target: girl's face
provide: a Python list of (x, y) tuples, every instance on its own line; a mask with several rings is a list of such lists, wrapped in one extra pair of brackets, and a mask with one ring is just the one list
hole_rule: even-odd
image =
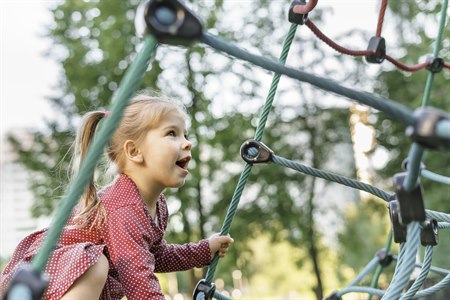
[(148, 131), (145, 138), (140, 147), (144, 160), (144, 168), (141, 175), (144, 176), (143, 180), (149, 184), (163, 189), (169, 187), (179, 187), (184, 185), (186, 177), (189, 173), (187, 169), (188, 164), (191, 159), (191, 152), (192, 144), (187, 139), (186, 121), (184, 115), (178, 111), (173, 111), (163, 117), (158, 126)]

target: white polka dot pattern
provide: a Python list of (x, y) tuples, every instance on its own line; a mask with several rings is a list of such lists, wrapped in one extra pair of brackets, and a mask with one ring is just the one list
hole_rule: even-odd
[[(208, 241), (204, 239), (198, 243), (190, 243), (182, 245), (168, 244), (164, 239), (164, 233), (167, 226), (168, 212), (165, 198), (162, 194), (157, 204), (157, 213), (158, 225), (153, 221), (147, 208), (143, 202), (136, 186), (132, 180), (125, 175), (121, 175), (113, 184), (107, 187), (99, 193), (100, 200), (107, 213), (107, 219), (106, 224), (103, 228), (96, 230), (73, 228), (64, 230), (59, 242), (48, 263), (45, 272), (49, 274), (51, 279), (49, 286), (44, 295), (44, 299), (60, 299), (77, 278), (96, 262), (103, 252), (108, 259), (110, 264), (108, 278), (100, 299), (120, 299), (125, 295), (129, 300), (140, 299), (164, 299), (158, 280), (153, 272), (169, 272), (180, 271), (207, 265), (210, 261), (210, 251)], [(48, 230), (44, 229), (33, 233), (21, 241), (15, 251), (11, 260), (2, 272), (1, 281), (1, 287), (3, 291), (20, 265), (26, 262), (30, 262), (39, 249)]]

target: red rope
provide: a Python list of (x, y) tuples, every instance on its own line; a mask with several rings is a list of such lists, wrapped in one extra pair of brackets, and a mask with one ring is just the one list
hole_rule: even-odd
[(378, 21), (377, 25), (376, 36), (379, 37), (381, 36), (381, 33), (384, 19), (385, 13), (387, 6), (387, 0), (382, 0), (382, 3), (380, 9)]
[(306, 5), (297, 5), (293, 6), (293, 12), (297, 14), (306, 14), (310, 12), (317, 5), (318, 1), (319, 0), (309, 0)]
[(367, 55), (372, 54), (372, 51), (366, 50), (351, 50), (346, 48), (339, 45), (333, 41), (320, 31), (310, 19), (308, 19), (305, 23), (310, 30), (320, 39), (323, 41), (332, 48), (341, 53), (353, 56), (363, 56)]
[(404, 64), (388, 55), (386, 55), (385, 58), (393, 64), (400, 69), (404, 71), (415, 72), (427, 67), (429, 64), (430, 63), (426, 62), (410, 66)]
[[(339, 45), (328, 37), (322, 32), (320, 30), (309, 18), (305, 23), (305, 24), (315, 35), (329, 46), (338, 52), (344, 54), (354, 56), (367, 56), (374, 53), (370, 50), (352, 50)], [(418, 71), (422, 69), (427, 67), (431, 62), (426, 62), (410, 66), (404, 64), (388, 55), (384, 58), (393, 64), (398, 68), (404, 71), (413, 72)], [(444, 67), (450, 70), (450, 63), (444, 62)]]

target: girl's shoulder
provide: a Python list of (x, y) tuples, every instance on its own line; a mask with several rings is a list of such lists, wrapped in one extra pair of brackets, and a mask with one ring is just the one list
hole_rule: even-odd
[(112, 210), (126, 206), (133, 205), (142, 205), (141, 197), (136, 185), (130, 178), (122, 174), (112, 183), (101, 190), (98, 194), (98, 196), (103, 206), (108, 211)]

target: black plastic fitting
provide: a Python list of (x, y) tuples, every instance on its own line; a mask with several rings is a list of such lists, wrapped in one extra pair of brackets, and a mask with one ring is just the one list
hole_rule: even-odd
[(424, 205), (422, 187), (419, 179), (416, 186), (410, 191), (406, 191), (403, 184), (406, 177), (408, 173), (402, 172), (404, 173), (398, 173), (394, 175), (394, 186), (396, 195), (400, 208), (399, 220), (402, 225), (406, 225), (413, 221), (423, 222), (426, 218)]
[[(405, 158), (402, 162), (401, 166), (404, 171), (407, 171), (408, 170), (408, 166), (409, 160), (408, 162), (408, 158), (409, 157)], [(426, 169), (426, 166), (425, 165), (421, 160), (420, 165), (420, 170)]]
[(438, 109), (429, 107), (422, 107), (417, 109), (416, 109), (414, 113), (416, 120), (415, 124), (407, 127), (406, 130), (406, 135), (410, 137), (413, 141), (421, 145), (426, 148), (434, 150), (443, 151), (450, 149), (450, 139), (442, 137), (437, 135), (437, 129), (438, 123), (444, 120), (450, 121), (450, 115), (447, 113)]
[(405, 226), (400, 223), (400, 206), (398, 201), (394, 199), (395, 200), (392, 200), (388, 203), (389, 213), (391, 224), (393, 239), (395, 243), (402, 243), (406, 242), (407, 231), (406, 226)]
[(21, 285), (27, 288), (33, 300), (37, 300), (42, 299), (43, 294), (48, 285), (49, 279), (47, 275), (34, 270), (30, 264), (25, 265), (21, 266), (13, 277), (3, 298), (7, 300), (10, 298), (8, 298), (12, 293), (14, 288)]
[(392, 255), (393, 254), (388, 253), (385, 249), (382, 249), (378, 251), (376, 255), (379, 259), (379, 264), (383, 267), (385, 267), (389, 266), (394, 259)]
[(205, 300), (209, 300), (213, 299), (213, 298), (216, 288), (214, 284), (209, 282), (204, 279), (201, 279), (197, 284), (194, 290), (193, 296), (193, 300), (197, 300), (197, 296), (201, 293), (203, 293), (204, 297), (203, 299)]
[(421, 244), (424, 246), (435, 246), (437, 245), (439, 240), (438, 235), (438, 224), (436, 220), (431, 219), (427, 219), (422, 225), (420, 236)]
[(174, 45), (183, 45), (187, 46), (191, 44), (202, 35), (203, 29), (203, 25), (200, 19), (180, 1), (176, 0), (150, 0), (145, 4), (144, 13), (144, 19), (148, 30), (157, 38), (159, 42)]
[(427, 61), (428, 64), (426, 68), (431, 72), (434, 73), (440, 73), (443, 68), (444, 64), (444, 60), (441, 58), (440, 57), (428, 56), (426, 61)]
[(367, 50), (370, 50), (372, 53), (365, 56), (367, 62), (371, 63), (375, 63), (379, 64), (383, 62), (386, 56), (386, 45), (385, 40), (383, 37), (373, 36), (369, 41), (369, 42)]
[(293, 12), (293, 10), (294, 6), (299, 5), (306, 5), (306, 2), (303, 0), (294, 0), (291, 4), (289, 8), (288, 15), (288, 21), (295, 24), (299, 25), (303, 25), (307, 21), (308, 15), (309, 14), (298, 14)]

